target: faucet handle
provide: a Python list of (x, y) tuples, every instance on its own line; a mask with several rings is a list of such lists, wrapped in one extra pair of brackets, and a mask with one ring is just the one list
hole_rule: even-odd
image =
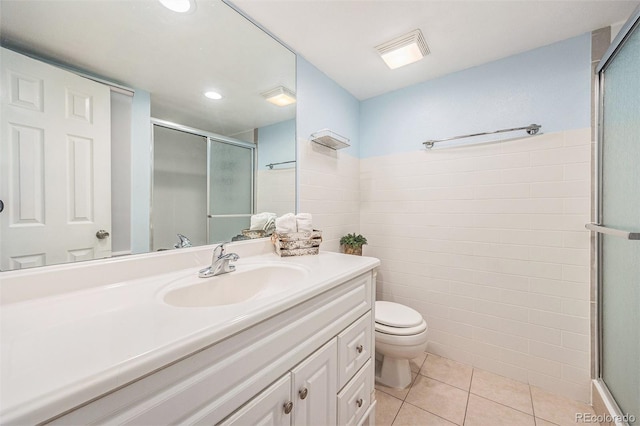
[(219, 244), (214, 248), (213, 255), (212, 259), (214, 260), (222, 258), (226, 255), (226, 250), (225, 246), (230, 242), (226, 241)]
[[(214, 248), (213, 255), (213, 259), (218, 259), (224, 256), (225, 254), (225, 249), (224, 245), (228, 243), (226, 242), (222, 242), (224, 243), (221, 243)], [(219, 254), (217, 254), (218, 252), (219, 250)]]

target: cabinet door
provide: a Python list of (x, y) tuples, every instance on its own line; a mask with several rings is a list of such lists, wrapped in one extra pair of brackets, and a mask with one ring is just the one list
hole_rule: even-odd
[(265, 390), (256, 396), (238, 411), (219, 424), (225, 426), (243, 426), (247, 425), (264, 426), (291, 426), (291, 406), (285, 409), (286, 404), (291, 404), (290, 396), (291, 394), (291, 375), (288, 373)]
[(328, 426), (336, 424), (337, 362), (337, 345), (335, 337), (292, 370), (293, 380), (292, 394), (294, 403), (294, 411), (293, 424), (297, 426), (308, 425)]

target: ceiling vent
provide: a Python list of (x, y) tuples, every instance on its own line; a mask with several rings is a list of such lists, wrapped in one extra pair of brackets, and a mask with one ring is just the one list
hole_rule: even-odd
[(420, 30), (417, 29), (411, 32), (375, 47), (378, 52), (389, 68), (394, 69), (418, 61), (430, 53), (430, 51)]

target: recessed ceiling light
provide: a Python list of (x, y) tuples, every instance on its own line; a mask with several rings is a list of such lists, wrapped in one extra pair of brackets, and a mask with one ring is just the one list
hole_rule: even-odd
[(288, 89), (282, 86), (280, 86), (268, 91), (261, 94), (267, 101), (275, 105), (280, 106), (286, 106), (295, 103), (296, 101), (295, 93)]
[(430, 53), (429, 49), (420, 30), (418, 29), (409, 33), (382, 44), (375, 47), (378, 52), (389, 68), (394, 69), (417, 61), (421, 59), (425, 56)]
[(210, 99), (217, 100), (222, 99), (223, 96), (219, 93), (214, 91), (208, 91), (204, 93), (204, 96)]
[(195, 8), (195, 0), (159, 0), (162, 5), (171, 10), (175, 12), (181, 13), (185, 13), (191, 11)]

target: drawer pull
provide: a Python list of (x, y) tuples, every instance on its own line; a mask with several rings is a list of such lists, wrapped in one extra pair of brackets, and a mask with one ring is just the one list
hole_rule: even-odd
[(293, 408), (293, 402), (289, 401), (290, 402), (286, 402), (283, 407), (284, 409), (284, 413), (286, 414), (290, 414)]
[(357, 408), (358, 406), (359, 408), (362, 407), (363, 403), (363, 399), (361, 398), (357, 400), (356, 401)]
[(364, 348), (363, 347), (362, 345), (358, 345), (356, 348), (356, 350), (358, 353), (362, 353)]
[(299, 395), (300, 399), (304, 400), (307, 397), (308, 393), (308, 389), (306, 388), (304, 388), (299, 391)]

